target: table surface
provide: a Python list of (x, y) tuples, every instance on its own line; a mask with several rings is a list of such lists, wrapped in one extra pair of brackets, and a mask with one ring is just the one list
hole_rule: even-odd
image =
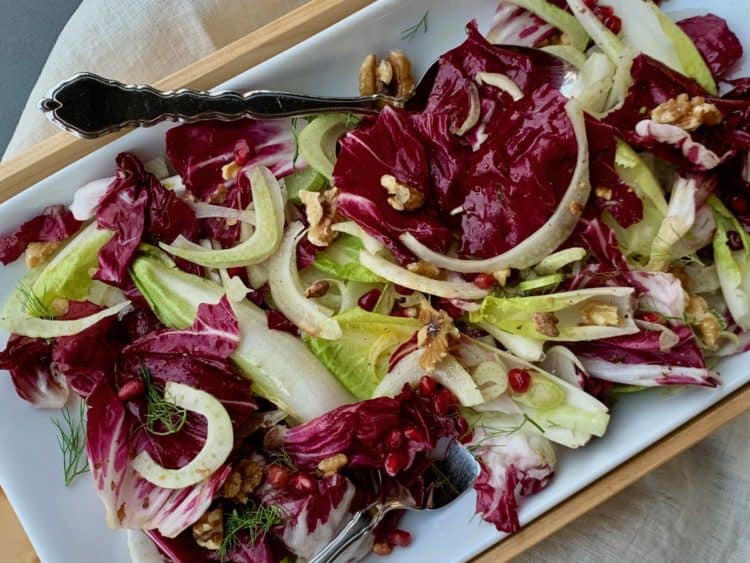
[(81, 0), (25, 0), (21, 3), (17, 0), (0, 0), (0, 74), (3, 78), (0, 82), (0, 155), (3, 153), (11, 137), (27, 98), (49, 53), (62, 27), (79, 4)]
[[(7, 78), (0, 81), (0, 155), (5, 150), (30, 91), (62, 27), (79, 4), (81, 0), (26, 0), (22, 3), (15, 0), (0, 0), (0, 75)], [(30, 563), (39, 561), (18, 522), (4, 494), (0, 491), (0, 543), (3, 547), (3, 560), (19, 563)]]

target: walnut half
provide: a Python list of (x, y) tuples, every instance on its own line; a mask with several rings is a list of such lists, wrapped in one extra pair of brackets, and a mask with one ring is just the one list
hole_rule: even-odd
[(223, 514), (221, 508), (217, 508), (207, 512), (193, 525), (192, 530), (193, 536), (197, 544), (209, 550), (216, 551), (220, 549), (224, 537), (223, 524)]
[(670, 99), (651, 110), (651, 119), (657, 123), (674, 125), (686, 131), (694, 131), (703, 125), (710, 126), (718, 125), (722, 121), (723, 117), (720, 111), (715, 104), (706, 102), (705, 98), (698, 96), (690, 98), (685, 92), (674, 98)]
[(424, 194), (416, 188), (398, 181), (393, 175), (387, 174), (380, 177), (381, 186), (386, 189), (390, 196), (387, 200), (390, 206), (397, 211), (411, 211), (421, 208), (424, 204)]
[(417, 332), (417, 341), (418, 347), (424, 350), (419, 360), (420, 367), (428, 372), (433, 371), (438, 364), (447, 356), (451, 348), (459, 339), (460, 333), (454, 325), (450, 316), (444, 310), (436, 311), (426, 301), (420, 305), (419, 314), (419, 320), (425, 325)]
[(320, 192), (314, 192), (303, 190), (299, 192), (299, 197), (305, 207), (307, 220), (309, 224), (308, 239), (314, 246), (324, 247), (328, 246), (336, 237), (337, 233), (331, 229), (335, 219), (337, 208), (336, 199), (338, 195), (338, 188), (333, 188)]
[(243, 504), (247, 503), (250, 495), (261, 483), (263, 476), (263, 467), (258, 463), (250, 459), (243, 459), (233, 465), (232, 471), (223, 486), (221, 494), (223, 497), (237, 502)]
[(374, 54), (367, 55), (360, 68), (359, 77), (359, 90), (361, 96), (369, 96), (377, 93), (384, 94), (400, 99), (409, 96), (414, 89), (415, 85), (411, 69), (411, 64), (407, 56), (402, 51), (392, 51), (387, 57), (379, 62)]
[(690, 295), (687, 302), (685, 310), (685, 315), (689, 323), (694, 326), (700, 338), (703, 347), (709, 350), (716, 350), (721, 331), (721, 325), (715, 314), (711, 311), (705, 299), (697, 295)]

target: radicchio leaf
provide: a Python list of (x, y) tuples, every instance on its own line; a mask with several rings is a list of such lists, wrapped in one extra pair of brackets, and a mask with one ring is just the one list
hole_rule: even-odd
[(236, 183), (235, 177), (225, 180), (222, 175), (222, 167), (238, 160), (242, 166), (267, 166), (278, 179), (290, 174), (300, 162), (295, 163), (296, 142), (290, 122), (286, 120), (268, 120), (243, 119), (231, 122), (211, 121), (183, 125), (170, 129), (166, 136), (167, 154), (170, 161), (181, 177), (186, 188), (202, 201), (228, 193)]
[(120, 153), (117, 158), (117, 175), (100, 202), (96, 214), (98, 228), (114, 230), (114, 235), (99, 252), (99, 269), (93, 278), (122, 288), (127, 285), (127, 269), (134, 257), (140, 243), (144, 240), (152, 242), (163, 241), (171, 243), (179, 234), (192, 240), (198, 232), (198, 224), (191, 207), (162, 185), (153, 174), (146, 172), (141, 162), (131, 153)]
[(480, 459), (481, 472), (474, 485), (477, 492), (476, 511), (487, 521), (495, 525), (499, 531), (511, 533), (519, 531), (518, 507), (519, 497), (536, 493), (547, 485), (552, 475), (555, 462), (555, 455), (550, 443), (544, 438), (522, 429), (508, 433), (498, 432), (486, 433), (480, 424), (477, 428), (473, 443), (476, 447), (475, 455)]
[(89, 396), (87, 419), (87, 455), (98, 494), (104, 505), (108, 525), (114, 529), (121, 528), (156, 529), (166, 537), (175, 537), (196, 522), (206, 511), (220, 487), (231, 471), (229, 467), (222, 468), (197, 485), (182, 489), (166, 489), (156, 486), (141, 478), (130, 466), (131, 449), (129, 440), (135, 421), (106, 382), (102, 382)]
[(147, 354), (175, 354), (196, 355), (204, 358), (219, 359), (227, 359), (236, 349), (239, 343), (240, 337), (238, 320), (227, 297), (225, 296), (216, 304), (203, 303), (198, 307), (196, 317), (192, 326), (186, 329), (164, 329), (149, 333), (125, 348), (124, 353), (140, 355)]
[(52, 344), (45, 339), (39, 338), (33, 338), (12, 334), (9, 339), (4, 351), (0, 352), (0, 369), (9, 370), (16, 393), (22, 398), (38, 408), (62, 408), (67, 401), (69, 394), (69, 386), (66, 379), (59, 371), (52, 369), (50, 364), (52, 352)]
[(713, 14), (701, 15), (677, 21), (677, 24), (693, 42), (708, 65), (715, 79), (723, 78), (735, 65), (743, 55), (743, 48), (737, 36), (729, 29), (726, 20)]
[(77, 232), (81, 224), (65, 206), (58, 205), (48, 207), (38, 216), (24, 223), (12, 233), (0, 238), (0, 262), (6, 265), (18, 259), (24, 252), (29, 244), (35, 242), (48, 242), (63, 241)]

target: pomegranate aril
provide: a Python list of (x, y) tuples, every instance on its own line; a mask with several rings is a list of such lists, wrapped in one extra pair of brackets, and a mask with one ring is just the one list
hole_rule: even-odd
[(401, 447), (403, 439), (403, 433), (398, 429), (393, 429), (386, 434), (385, 443), (387, 449), (392, 450), (397, 450)]
[(133, 379), (121, 386), (118, 392), (118, 398), (122, 401), (127, 401), (141, 396), (145, 390), (145, 385), (143, 379)]
[(527, 392), (531, 384), (531, 376), (527, 370), (518, 368), (513, 368), (508, 373), (508, 381), (512, 390), (517, 393), (523, 393)]
[(369, 312), (373, 311), (381, 295), (381, 291), (378, 289), (372, 289), (366, 293), (361, 296), (358, 301), (358, 306), (364, 310)]
[(401, 470), (405, 467), (406, 463), (406, 458), (402, 453), (398, 452), (390, 452), (386, 457), (384, 463), (384, 467), (386, 471), (390, 476), (394, 476)]
[(420, 378), (419, 384), (419, 394), (424, 397), (430, 397), (436, 393), (437, 389), (437, 382), (429, 376), (425, 375)]
[(411, 536), (409, 532), (404, 530), (395, 530), (388, 533), (386, 537), (389, 544), (396, 546), (405, 547), (411, 544)]
[(746, 214), (750, 210), (750, 206), (746, 197), (742, 195), (737, 194), (730, 197), (729, 201), (729, 205), (732, 211), (737, 214)]
[(416, 427), (411, 426), (404, 429), (403, 434), (406, 439), (410, 441), (417, 442), (424, 442), (425, 438), (424, 433), (420, 429)]
[(439, 414), (443, 415), (447, 414), (456, 406), (457, 402), (456, 398), (450, 390), (444, 388), (437, 393), (433, 398), (433, 409)]
[(394, 284), (394, 288), (397, 293), (404, 296), (408, 296), (415, 292), (413, 290), (397, 284)]
[(655, 323), (664, 324), (664, 317), (658, 313), (649, 311), (641, 314), (640, 316), (641, 320), (648, 322)]
[(743, 244), (741, 236), (735, 230), (731, 230), (727, 232), (727, 245), (731, 250), (735, 251), (743, 249)]
[(474, 284), (481, 289), (491, 289), (495, 284), (496, 280), (492, 275), (488, 274), (478, 274), (473, 281)]
[(311, 493), (314, 489), (314, 484), (312, 479), (308, 476), (301, 473), (297, 473), (289, 479), (289, 484), (290, 488), (299, 493), (304, 493), (302, 494)]
[(284, 489), (288, 484), (290, 476), (290, 472), (287, 468), (276, 465), (269, 465), (266, 470), (266, 480), (270, 486), (276, 489)]

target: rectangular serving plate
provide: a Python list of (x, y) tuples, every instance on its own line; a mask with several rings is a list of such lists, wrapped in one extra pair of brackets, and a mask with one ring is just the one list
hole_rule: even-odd
[[(474, 0), (458, 3), (447, 0), (380, 0), (308, 39), (310, 35), (369, 2), (346, 0), (316, 0), (167, 79), (160, 86), (208, 88), (237, 73), (218, 89), (276, 88), (323, 94), (355, 94), (358, 65), (366, 54), (400, 48), (408, 53), (417, 71), (425, 69), (436, 56), (462, 41), (464, 23), (475, 17), (486, 31), (494, 8), (495, 0)], [(743, 412), (750, 408), (750, 374), (743, 368), (748, 356), (739, 356), (720, 364), (724, 384), (718, 389), (659, 389), (624, 398), (614, 409), (609, 433), (578, 452), (560, 449), (557, 474), (548, 489), (524, 501), (520, 514), (524, 529), (479, 558), (483, 561), (507, 560), (537, 542)], [(50, 419), (52, 412), (34, 410), (16, 397), (8, 378), (0, 379), (0, 408), (4, 414), (0, 430), (0, 482), (43, 562), (129, 562), (123, 533), (107, 530), (102, 509), (89, 477), (80, 478), (69, 490), (62, 486), (59, 453)], [(0, 205), (0, 224), (6, 229), (39, 212), (44, 205), (69, 202), (76, 188), (93, 179), (111, 174), (116, 153), (129, 150), (146, 159), (163, 153), (163, 136), (171, 123), (130, 133), (94, 150), (112, 138), (91, 143), (59, 135), (0, 167), (0, 200), (19, 194)], [(389, 560), (395, 563), (415, 560), (464, 561), (474, 557), (506, 537), (473, 516), (474, 495), (468, 495), (443, 512), (427, 515), (408, 515), (404, 525), (414, 533), (415, 541), (408, 550), (396, 550)], [(0, 299), (5, 300), (23, 273), (23, 265), (15, 264), (0, 270)], [(429, 31), (406, 41), (400, 36), (404, 28), (417, 22), (429, 9)], [(744, 21), (739, 8), (727, 0), (711, 8), (734, 23)], [(702, 9), (696, 0), (670, 0), (668, 9)], [(744, 44), (750, 44), (750, 29), (738, 29)], [(304, 39), (301, 43), (274, 57), (267, 57)], [(239, 71), (261, 62), (249, 71)]]

